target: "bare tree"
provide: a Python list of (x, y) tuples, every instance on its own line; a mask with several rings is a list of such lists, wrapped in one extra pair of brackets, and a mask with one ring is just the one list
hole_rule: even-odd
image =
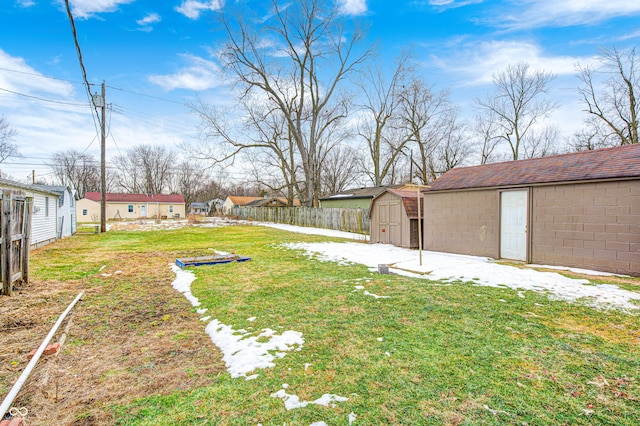
[[(283, 5), (274, 0), (270, 14), (261, 27), (257, 27), (256, 21), (244, 20), (245, 10), (235, 15), (222, 14), (222, 26), (228, 40), (221, 50), (220, 59), (225, 68), (233, 77), (242, 97), (259, 97), (267, 109), (282, 116), (286, 123), (287, 136), (296, 148), (304, 180), (302, 199), (307, 205), (316, 205), (320, 190), (320, 172), (323, 159), (330, 151), (335, 139), (328, 137), (341, 125), (349, 110), (349, 98), (340, 90), (345, 80), (369, 55), (369, 50), (358, 50), (358, 46), (363, 39), (363, 33), (356, 28), (348, 32), (341, 25), (340, 16), (336, 8), (328, 9), (326, 2), (319, 0), (304, 0)], [(214, 134), (218, 140), (231, 147), (226, 153), (226, 158), (254, 145), (231, 135), (219, 118), (214, 116), (208, 124), (215, 120)]]
[(455, 132), (455, 128), (459, 125), (455, 106), (450, 102), (448, 90), (436, 93), (421, 79), (414, 79), (403, 88), (400, 97), (400, 108), (398, 114), (398, 125), (402, 130), (411, 146), (416, 152), (416, 159), (411, 159), (416, 169), (411, 177), (417, 177), (420, 183), (426, 184), (434, 179), (432, 172), (439, 172), (432, 170), (436, 163), (441, 163), (440, 159), (435, 158), (438, 154), (437, 149), (440, 144), (446, 144), (449, 139)]
[(619, 139), (615, 133), (599, 119), (595, 116), (591, 115), (584, 120), (584, 127), (574, 133), (570, 141), (571, 148), (576, 151), (592, 150), (615, 146), (619, 144)]
[(323, 163), (322, 180), (322, 195), (328, 195), (337, 193), (347, 189), (358, 181), (358, 154), (354, 148), (345, 145), (334, 148)]
[[(502, 72), (494, 76), (493, 80), (494, 92), (483, 99), (476, 99), (476, 103), (482, 111), (482, 118), (492, 121), (483, 126), (492, 130), (490, 140), (497, 138), (507, 143), (511, 150), (512, 159), (516, 160), (526, 156), (522, 149), (523, 142), (528, 137), (529, 148), (541, 142), (530, 134), (537, 125), (541, 125), (541, 121), (549, 116), (559, 105), (553, 100), (547, 97), (550, 82), (556, 77), (552, 74), (542, 71), (531, 70), (530, 66), (526, 63), (519, 63), (515, 65), (510, 65)], [(534, 152), (530, 148), (528, 152)]]
[(479, 155), (480, 164), (486, 164), (495, 162), (500, 160), (500, 154), (495, 150), (501, 141), (501, 140), (496, 134), (495, 128), (496, 126), (494, 118), (481, 115), (477, 115), (474, 119), (474, 125), (472, 132), (474, 136), (475, 145)]
[(0, 163), (4, 162), (7, 158), (12, 157), (19, 157), (20, 155), (17, 145), (12, 141), (17, 134), (17, 130), (11, 127), (7, 120), (2, 116), (0, 116)]
[(587, 122), (587, 126), (578, 137), (582, 141), (581, 145), (588, 147), (635, 144), (639, 143), (638, 132), (638, 122), (640, 110), (636, 96), (640, 91), (640, 56), (636, 56), (635, 47), (623, 52), (614, 48), (603, 51), (600, 57), (600, 67), (578, 65), (579, 76), (581, 83), (579, 89), (586, 112), (592, 117), (598, 118), (596, 122), (592, 121)]
[(441, 119), (441, 124), (438, 128), (438, 141), (433, 151), (427, 160), (428, 164), (428, 182), (431, 182), (449, 170), (464, 163), (469, 157), (471, 153), (471, 147), (469, 143), (469, 137), (466, 123), (458, 119), (457, 110), (449, 110), (447, 114)]
[(189, 206), (192, 202), (197, 201), (201, 195), (206, 189), (211, 180), (206, 167), (194, 161), (183, 160), (174, 167), (171, 182), (168, 188), (169, 192), (181, 194), (185, 200), (186, 205)]
[(358, 134), (365, 142), (369, 155), (362, 168), (369, 176), (374, 186), (380, 186), (389, 181), (388, 176), (397, 164), (398, 160), (403, 154), (403, 149), (409, 141), (408, 133), (399, 130), (397, 116), (401, 100), (401, 93), (409, 72), (407, 67), (408, 55), (404, 53), (398, 60), (391, 77), (387, 79), (381, 67), (369, 68), (360, 82), (360, 88), (364, 96), (365, 103), (361, 107), (362, 112), (358, 124)]
[(95, 158), (88, 154), (71, 149), (63, 152), (56, 152), (53, 156), (49, 166), (53, 171), (58, 182), (63, 185), (69, 185), (77, 191), (80, 198), (84, 197), (85, 192), (100, 191), (100, 171), (99, 164)]
[(114, 157), (113, 161), (119, 171), (116, 184), (122, 189), (131, 193), (136, 193), (159, 194), (165, 192), (169, 187), (173, 169), (176, 161), (176, 153), (161, 146), (143, 145), (138, 145), (129, 150), (126, 154)]

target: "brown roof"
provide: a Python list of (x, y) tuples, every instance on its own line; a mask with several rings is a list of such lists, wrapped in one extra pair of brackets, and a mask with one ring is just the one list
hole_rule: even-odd
[[(418, 200), (417, 191), (405, 190), (388, 189), (387, 192), (394, 194), (401, 197), (407, 216), (411, 219), (418, 219)], [(420, 206), (420, 216), (424, 218), (424, 203), (421, 199)]]
[(242, 206), (247, 204), (253, 201), (263, 199), (263, 197), (247, 196), (235, 196), (229, 195), (228, 197), (234, 205)]
[(392, 185), (388, 186), (368, 187), (355, 188), (347, 190), (334, 194), (318, 198), (321, 200), (350, 199), (367, 198), (374, 198), (381, 194), (390, 188), (397, 188), (402, 185)]
[[(106, 193), (106, 202), (143, 203), (172, 203), (181, 204), (186, 202), (181, 194), (170, 194), (166, 195), (162, 194), (133, 194), (111, 193)], [(101, 192), (85, 192), (85, 198), (93, 201), (100, 202), (101, 198)]]
[(455, 168), (448, 171), (431, 184), (430, 191), (494, 187), (525, 185), (562, 182), (640, 177), (640, 145), (636, 144), (553, 156), (468, 167)]

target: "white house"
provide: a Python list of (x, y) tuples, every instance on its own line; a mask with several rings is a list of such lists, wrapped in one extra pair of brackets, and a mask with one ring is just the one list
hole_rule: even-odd
[(55, 241), (63, 235), (59, 230), (63, 228), (64, 224), (59, 228), (59, 221), (73, 222), (72, 218), (66, 219), (59, 219), (59, 199), (65, 196), (59, 192), (56, 192), (51, 186), (43, 185), (31, 185), (0, 178), (0, 189), (4, 188), (21, 191), (28, 197), (33, 199), (32, 205), (33, 210), (31, 226), (31, 247), (34, 248), (40, 247), (49, 243)]
[(34, 185), (35, 187), (55, 192), (61, 196), (58, 199), (58, 209), (57, 218), (58, 216), (57, 228), (58, 238), (63, 238), (75, 234), (77, 227), (76, 208), (77, 192), (68, 186)]

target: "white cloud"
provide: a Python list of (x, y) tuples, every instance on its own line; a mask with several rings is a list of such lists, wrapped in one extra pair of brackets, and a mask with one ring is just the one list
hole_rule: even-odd
[(224, 5), (224, 0), (212, 0), (208, 1), (188, 0), (183, 0), (181, 5), (175, 9), (176, 11), (191, 19), (198, 19), (201, 13), (207, 11), (213, 11), (220, 10)]
[(29, 95), (40, 94), (52, 94), (60, 97), (67, 98), (74, 94), (74, 89), (72, 85), (68, 83), (44, 78), (44, 76), (28, 65), (24, 59), (19, 57), (14, 57), (0, 49), (0, 79), (0, 87), (11, 91)]
[(462, 75), (461, 85), (470, 86), (477, 86), (491, 83), (494, 75), (502, 71), (510, 64), (514, 64), (518, 62), (527, 62), (533, 69), (551, 72), (559, 76), (566, 75), (572, 75), (576, 73), (575, 67), (576, 63), (591, 63), (595, 58), (590, 58), (567, 56), (553, 56), (545, 54), (539, 46), (531, 42), (513, 41), (489, 41), (476, 44), (466, 44), (462, 52), (456, 52), (447, 58), (437, 57), (433, 58), (437, 66), (441, 68), (448, 73), (456, 73)]
[(71, 0), (72, 11), (74, 15), (74, 17), (87, 19), (92, 16), (99, 13), (113, 12), (117, 10), (119, 5), (131, 3), (136, 0)]
[[(428, 0), (428, 4), (439, 9), (450, 9), (457, 8), (473, 4), (481, 3), (485, 0)], [(423, 1), (419, 3), (425, 3)]]
[(148, 26), (152, 24), (157, 23), (161, 21), (161, 17), (156, 13), (149, 13), (143, 18), (136, 21), (137, 24), (141, 26)]
[(368, 8), (367, 7), (366, 0), (339, 0), (339, 9), (342, 14), (349, 15), (361, 15), (367, 12)]
[(199, 91), (210, 89), (224, 84), (223, 79), (223, 74), (217, 64), (199, 57), (188, 55), (181, 55), (189, 63), (186, 67), (173, 74), (167, 75), (155, 75), (149, 76), (148, 80), (152, 83), (162, 87), (164, 90), (169, 91), (177, 89), (185, 89)]
[(35, 1), (31, 0), (17, 0), (17, 2), (18, 6), (26, 8), (30, 7), (35, 5)]
[(528, 0), (523, 3), (518, 3), (517, 7), (521, 12), (510, 11), (506, 14), (500, 14), (498, 21), (510, 28), (529, 28), (552, 25), (570, 26), (595, 23), (615, 17), (635, 15), (640, 14), (640, 2), (629, 0), (556, 0), (552, 2), (548, 0)]

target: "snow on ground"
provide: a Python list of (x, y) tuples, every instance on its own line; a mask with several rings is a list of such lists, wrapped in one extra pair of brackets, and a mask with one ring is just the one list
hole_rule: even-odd
[(523, 269), (493, 262), (490, 258), (425, 251), (422, 252), (422, 265), (419, 264), (419, 255), (418, 251), (380, 244), (366, 244), (354, 243), (291, 243), (282, 245), (290, 249), (306, 251), (310, 256), (316, 256), (319, 260), (337, 262), (342, 264), (357, 263), (377, 269), (378, 265), (383, 264), (389, 265), (390, 271), (398, 274), (448, 282), (455, 281), (471, 281), (478, 286), (506, 287), (518, 290), (528, 290), (547, 293), (550, 298), (573, 302), (581, 299), (590, 306), (598, 308), (613, 307), (628, 310), (638, 310), (640, 306), (631, 300), (640, 301), (640, 293), (624, 290), (613, 284), (590, 284), (588, 280), (567, 278), (557, 272), (541, 272), (531, 269)]
[(605, 272), (600, 271), (596, 271), (585, 269), (568, 267), (534, 264), (527, 264), (526, 267), (531, 268), (536, 268), (556, 270), (567, 271), (585, 275), (604, 276), (626, 276), (623, 275)]
[[(176, 274), (176, 278), (172, 284), (173, 288), (183, 294), (190, 302), (194, 307), (200, 306), (200, 303), (196, 297), (192, 295), (191, 290), (191, 284), (196, 278), (194, 274), (189, 272), (183, 271), (181, 268), (174, 264), (170, 264), (172, 271)], [(197, 311), (200, 313), (200, 310)], [(205, 310), (203, 313), (207, 311)]]
[(297, 226), (293, 225), (275, 223), (265, 222), (256, 222), (252, 224), (274, 228), (291, 232), (300, 233), (311, 235), (318, 235), (330, 237), (334, 237), (366, 241), (368, 240), (368, 235), (348, 232), (342, 231), (318, 228)]
[[(246, 330), (235, 330), (230, 326), (220, 323), (216, 318), (207, 325), (205, 330), (212, 340), (214, 344), (220, 348), (223, 354), (223, 358), (232, 377), (247, 377), (247, 374), (257, 369), (275, 367), (274, 359), (285, 357), (286, 352), (296, 348), (300, 350), (304, 342), (302, 333), (289, 330), (284, 332), (280, 335), (276, 335), (272, 329), (266, 329), (260, 334), (252, 337)], [(257, 340), (264, 337), (271, 338), (264, 343)]]
[(285, 388), (271, 394), (271, 397), (283, 399), (285, 407), (288, 410), (305, 407), (310, 404), (321, 405), (327, 407), (335, 402), (343, 402), (348, 401), (348, 398), (339, 396), (334, 394), (324, 394), (319, 398), (313, 401), (301, 401), (297, 395), (289, 394), (284, 390), (289, 386), (282, 386)]
[[(302, 333), (289, 330), (279, 335), (270, 329), (264, 329), (258, 336), (253, 336), (244, 329), (237, 330), (214, 319), (207, 325), (205, 330), (215, 345), (221, 349), (228, 370), (233, 378), (243, 376), (248, 380), (253, 379), (258, 375), (247, 376), (248, 373), (258, 369), (273, 367), (275, 359), (284, 357), (287, 351), (294, 349), (300, 350), (304, 342)], [(191, 284), (196, 278), (192, 272), (183, 270), (174, 264), (170, 264), (171, 269), (177, 276), (171, 285), (186, 297), (194, 307), (200, 306), (200, 302), (191, 292)], [(208, 309), (198, 309), (197, 313), (202, 316)], [(210, 316), (201, 317), (201, 321), (208, 321)]]

